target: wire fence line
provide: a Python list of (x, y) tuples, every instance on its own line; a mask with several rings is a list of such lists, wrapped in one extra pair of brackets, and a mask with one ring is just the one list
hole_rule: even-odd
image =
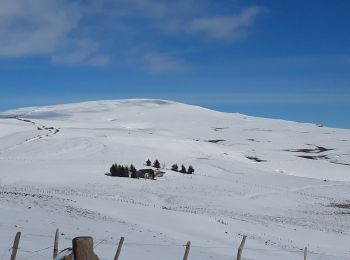
[[(21, 253), (30, 254), (23, 257), (26, 259), (31, 258), (35, 256), (41, 256), (45, 258), (46, 258), (49, 256), (40, 254), (40, 252), (42, 252), (50, 249), (54, 247), (52, 246), (48, 246), (50, 247), (47, 247), (39, 249), (33, 251), (31, 250), (22, 249), (21, 247), (18, 247), (18, 252), (23, 252)], [(11, 255), (12, 246), (9, 246), (4, 252), (1, 256), (1, 259), (9, 259), (9, 255)]]
[[(125, 244), (123, 245), (138, 246), (148, 246), (173, 247), (186, 247), (186, 244), (172, 244), (144, 243), (138, 242), (128, 241), (123, 243)], [(217, 249), (231, 249), (234, 247), (232, 246), (215, 246), (205, 245), (191, 244), (191, 248), (198, 248)], [(245, 247), (245, 249), (252, 250), (257, 250), (266, 251), (267, 249), (248, 247)], [(293, 252), (301, 253), (304, 249), (295, 250), (285, 249), (284, 251)], [(104, 239), (97, 244), (103, 244), (103, 242), (107, 242), (108, 240), (109, 239)], [(268, 249), (270, 251), (283, 251), (280, 249)]]
[(19, 248), (17, 249), (20, 251), (27, 253), (36, 253), (40, 252), (53, 248), (53, 246), (50, 246), (40, 249), (32, 251), (30, 250), (26, 250)]
[[(243, 250), (253, 251), (270, 252), (285, 252), (292, 253), (300, 255), (304, 254), (304, 259), (306, 259), (306, 254), (308, 253), (314, 256), (325, 257), (332, 259), (350, 259), (350, 257), (328, 254), (330, 253), (320, 253), (313, 251), (309, 251), (305, 248), (299, 248), (295, 247), (291, 248), (270, 248), (278, 246), (268, 245), (265, 244), (267, 248), (247, 246)], [(32, 250), (18, 246), (16, 249), (19, 253), (22, 253), (26, 255), (21, 255), (20, 259), (31, 259), (34, 257), (38, 257), (45, 259), (52, 258), (53, 255), (51, 250), (54, 249), (55, 245), (45, 246), (45, 247)], [(171, 247), (184, 248), (187, 250), (188, 244), (154, 243), (147, 243), (136, 241), (129, 240), (124, 243), (124, 237), (123, 242), (125, 246), (138, 247)], [(191, 248), (212, 249), (228, 249), (233, 251), (235, 248), (233, 242), (232, 246), (209, 245), (193, 244), (189, 243)], [(113, 240), (113, 236), (99, 240), (92, 248), (92, 250), (100, 247), (103, 245), (111, 247), (111, 246), (115, 247), (117, 243)], [(21, 237), (27, 238), (31, 238), (35, 237), (42, 238), (47, 238), (51, 239), (54, 237), (46, 234), (39, 234), (27, 233)], [(11, 248), (13, 252), (14, 247), (8, 246), (10, 247), (5, 247), (0, 259), (8, 260), (8, 255), (11, 254)], [(61, 238), (68, 240), (73, 240), (74, 234), (62, 234)], [(101, 260), (104, 258), (100, 258)]]
[(96, 244), (93, 248), (95, 249), (101, 244), (106, 241), (106, 239), (102, 239), (101, 241)]

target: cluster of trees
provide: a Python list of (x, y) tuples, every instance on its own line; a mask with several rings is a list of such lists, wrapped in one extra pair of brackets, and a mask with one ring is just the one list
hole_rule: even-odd
[(173, 164), (171, 168), (172, 171), (179, 172), (185, 174), (193, 174), (195, 170), (194, 169), (191, 165), (189, 166), (187, 170), (186, 169), (186, 168), (182, 163), (181, 168), (180, 170), (177, 164)]
[(153, 162), (153, 165), (152, 163), (149, 159), (146, 161), (146, 165), (149, 166), (151, 166), (158, 169), (161, 168), (160, 163), (157, 159)]
[(137, 178), (137, 170), (132, 163), (130, 166), (126, 166), (117, 164), (113, 164), (110, 168), (110, 172), (111, 176), (116, 177), (126, 177)]
[[(138, 171), (132, 163), (130, 166), (125, 165), (113, 164), (110, 168), (110, 175), (114, 177), (120, 177), (135, 178), (144, 177), (147, 171), (151, 171), (146, 174), (153, 174), (153, 179), (154, 177), (154, 171), (151, 169), (143, 169), (139, 171)], [(177, 164), (173, 164), (171, 168), (172, 171), (179, 172), (185, 174), (193, 174), (195, 170), (194, 169), (191, 165), (186, 169), (186, 167), (182, 164), (180, 168)], [(153, 163), (148, 159), (146, 162), (146, 165), (158, 169), (162, 168), (161, 167), (160, 162), (156, 159)], [(163, 168), (165, 167), (163, 164)]]
[[(195, 170), (194, 169), (191, 165), (186, 169), (186, 167), (182, 164), (180, 168), (177, 164), (173, 164), (171, 168), (172, 171), (181, 172), (179, 173), (188, 174), (193, 174)], [(146, 165), (149, 166), (153, 167), (158, 169), (161, 168), (160, 163), (157, 159), (152, 163), (149, 159), (146, 161)]]

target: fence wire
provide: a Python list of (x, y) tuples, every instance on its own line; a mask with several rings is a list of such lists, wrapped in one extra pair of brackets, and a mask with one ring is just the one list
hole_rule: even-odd
[[(27, 255), (19, 257), (22, 259), (31, 259), (34, 257), (40, 257), (44, 259), (52, 259), (52, 252), (45, 254), (44, 253), (49, 250), (53, 250), (54, 246), (46, 246), (46, 247), (33, 250), (23, 249), (19, 246), (17, 250)], [(176, 247), (183, 248), (187, 246), (184, 244), (176, 244), (154, 243), (145, 243), (134, 241), (125, 241), (123, 245), (126, 246), (149, 247)], [(286, 248), (280, 249), (276, 248), (276, 249), (270, 247), (265, 249), (266, 248), (261, 248), (248, 246), (244, 246), (244, 250), (255, 251), (264, 251), (283, 252), (303, 254), (304, 252), (304, 248), (296, 249)], [(212, 249), (230, 249), (235, 250), (234, 245), (230, 246), (222, 246), (191, 244), (191, 248)], [(117, 245), (117, 241), (111, 241), (111, 238), (105, 238), (100, 240), (95, 244), (93, 248), (95, 249), (102, 245), (115, 246)], [(349, 257), (336, 256), (331, 254), (318, 253), (311, 250), (307, 253), (311, 254), (330, 258), (339, 260), (341, 259), (345, 259), (349, 260)], [(53, 235), (39, 234), (28, 233), (22, 235), (22, 238), (30, 237), (53, 238)], [(1, 260), (7, 260), (11, 254), (12, 246), (7, 246), (1, 255)], [(72, 240), (75, 234), (66, 234), (60, 239)], [(100, 258), (101, 260), (105, 260), (107, 258)]]

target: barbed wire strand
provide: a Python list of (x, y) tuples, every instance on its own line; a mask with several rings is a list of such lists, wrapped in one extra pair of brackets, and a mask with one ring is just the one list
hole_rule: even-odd
[(26, 250), (19, 248), (18, 250), (23, 252), (30, 253), (35, 253), (47, 250), (51, 248), (53, 248), (53, 246), (50, 246), (40, 249), (32, 251), (30, 250)]
[(46, 255), (41, 254), (41, 252), (45, 251), (49, 249), (53, 248), (53, 246), (49, 246), (47, 247), (35, 250), (27, 250), (20, 248), (18, 248), (18, 251), (21, 252), (26, 253), (31, 255), (25, 257), (25, 259), (31, 258), (35, 256), (39, 256), (44, 258), (48, 258), (48, 256)]
[(108, 240), (105, 239), (103, 239), (93, 247), (95, 249), (96, 248), (101, 244), (106, 241)]

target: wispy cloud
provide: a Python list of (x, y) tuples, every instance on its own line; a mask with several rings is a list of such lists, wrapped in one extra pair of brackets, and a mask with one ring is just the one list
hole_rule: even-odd
[(151, 0), (102, 0), (98, 1), (88, 0), (84, 1), (74, 0), (38, 0), (34, 1), (18, 0), (0, 0), (0, 58), (24, 57), (34, 55), (45, 55), (52, 58), (53, 63), (66, 64), (79, 64), (99, 66), (106, 65), (115, 61), (127, 63), (129, 59), (136, 60), (132, 50), (136, 48), (140, 51), (136, 54), (141, 58), (140, 67), (146, 62), (150, 71), (154, 73), (173, 72), (182, 72), (189, 69), (189, 65), (184, 56), (164, 54), (178, 51), (176, 45), (169, 45), (171, 39), (189, 45), (196, 41), (200, 42), (204, 38), (208, 38), (220, 44), (222, 39), (234, 39), (243, 38), (247, 33), (247, 29), (254, 25), (254, 20), (266, 10), (262, 7), (253, 6), (237, 7), (229, 14), (226, 9), (224, 16), (221, 11), (212, 12), (210, 6), (214, 4), (215, 0), (183, 0), (173, 1)]
[(240, 13), (236, 15), (224, 16), (220, 16), (200, 18), (196, 18), (189, 22), (188, 27), (186, 28), (186, 32), (200, 34), (213, 39), (235, 39), (243, 37), (246, 33), (245, 29), (251, 26), (258, 15), (265, 13), (267, 9), (257, 6), (247, 8)]
[(52, 55), (52, 62), (60, 64), (72, 64), (70, 65), (79, 64), (86, 64), (90, 65), (99, 66), (107, 65), (110, 61), (110, 56), (100, 53), (98, 44), (94, 40), (81, 38), (79, 39), (69, 40), (66, 45), (62, 46), (63, 47), (57, 49)]
[(50, 0), (38, 0), (34, 1), (16, 0), (2, 0), (0, 3), (0, 57), (20, 57), (32, 55), (48, 55), (52, 57), (54, 62), (67, 63), (72, 64), (83, 63), (94, 64), (94, 59), (101, 55), (98, 41), (95, 39), (86, 39), (78, 33), (80, 26), (80, 21), (84, 15), (85, 10), (83, 6), (73, 2), (64, 0), (60, 1)]

